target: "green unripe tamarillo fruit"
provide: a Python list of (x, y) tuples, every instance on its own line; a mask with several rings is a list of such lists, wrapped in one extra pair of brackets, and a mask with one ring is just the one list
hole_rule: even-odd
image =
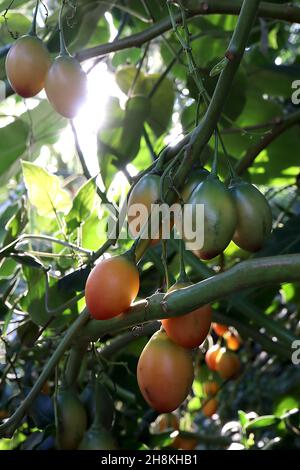
[(193, 192), (198, 185), (206, 179), (209, 174), (207, 170), (203, 168), (204, 169), (198, 169), (194, 172), (192, 174), (188, 179), (182, 190), (181, 195), (184, 202), (187, 202)]
[(78, 448), (80, 450), (118, 450), (117, 445), (113, 437), (110, 432), (103, 428), (99, 426), (92, 426), (85, 434)]
[(7, 55), (5, 65), (7, 78), (14, 91), (19, 95), (25, 98), (33, 97), (39, 93), (44, 87), (45, 79), (50, 66), (50, 55), (46, 47), (40, 39), (35, 36), (30, 35), (26, 35), (19, 38), (10, 49)]
[(270, 235), (272, 227), (272, 213), (269, 205), (266, 199), (260, 191), (253, 185), (241, 180), (238, 180), (231, 185), (230, 190), (235, 202), (238, 217), (236, 229), (232, 240), (241, 248), (250, 252), (255, 252), (261, 249), (267, 237)]
[[(114, 422), (115, 414), (114, 401), (110, 393), (105, 385), (97, 383), (97, 388), (95, 391), (95, 384), (88, 383), (88, 384), (81, 394), (80, 398), (86, 410), (88, 418), (88, 422), (92, 424), (96, 418), (97, 420), (97, 424), (109, 431), (111, 430)], [(97, 407), (96, 404), (96, 399), (97, 401)]]
[(204, 204), (204, 226), (198, 228), (204, 231), (204, 242), (203, 247), (194, 251), (196, 255), (203, 259), (211, 259), (223, 252), (232, 239), (237, 223), (237, 213), (233, 197), (224, 184), (216, 176), (210, 175), (195, 188), (187, 202), (188, 204), (185, 209), (190, 212), (193, 227), (193, 231), (198, 230), (196, 217), (195, 213), (197, 204)]
[(61, 450), (76, 450), (81, 441), (87, 426), (87, 416), (83, 405), (74, 391), (63, 389), (59, 393), (57, 399), (57, 428), (56, 432), (57, 448)]

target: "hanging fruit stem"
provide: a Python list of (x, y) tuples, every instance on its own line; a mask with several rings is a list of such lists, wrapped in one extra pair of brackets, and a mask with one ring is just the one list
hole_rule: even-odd
[(222, 149), (227, 163), (230, 175), (230, 178), (231, 180), (236, 179), (237, 175), (235, 170), (232, 164), (231, 163), (227, 152), (222, 138), (221, 137), (219, 129), (217, 129), (220, 142), (221, 142)]
[(28, 34), (31, 36), (37, 36), (36, 31), (36, 23), (38, 10), (39, 4), (39, 0), (37, 0), (36, 5), (34, 12), (31, 28)]
[(166, 240), (163, 239), (162, 242), (162, 261), (165, 273), (166, 290), (168, 290), (170, 286), (169, 275), (167, 261), (167, 245)]
[(100, 384), (101, 376), (101, 372), (99, 376), (96, 376), (95, 372), (93, 372), (92, 378), (93, 388), (95, 392), (95, 414), (94, 419), (92, 423), (92, 427), (93, 429), (102, 427), (101, 426), (101, 422), (100, 415), (101, 404), (99, 402), (100, 398), (100, 394), (98, 392)]
[(189, 282), (189, 279), (186, 273), (184, 257), (184, 241), (182, 238), (180, 241), (179, 251), (180, 259), (180, 273), (177, 282), (183, 282), (181, 283)]
[(216, 177), (217, 176), (218, 164), (218, 133), (216, 129), (214, 133), (215, 137), (215, 142), (214, 153), (214, 157), (213, 161), (211, 174)]
[(66, 2), (65, 0), (62, 0), (62, 3), (59, 14), (59, 25), (60, 45), (60, 56), (70, 56), (70, 54), (67, 48), (65, 41), (63, 29), (63, 15), (62, 17), (63, 12)]

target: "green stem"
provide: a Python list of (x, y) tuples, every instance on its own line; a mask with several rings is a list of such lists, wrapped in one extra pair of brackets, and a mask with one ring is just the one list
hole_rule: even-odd
[(26, 240), (40, 240), (47, 241), (61, 245), (67, 247), (71, 249), (85, 254), (89, 256), (92, 254), (90, 250), (87, 250), (76, 245), (50, 236), (42, 235), (27, 234), (23, 234), (8, 245), (4, 247), (0, 250), (0, 259), (1, 259), (9, 255), (12, 250), (16, 247), (16, 245)]
[(34, 12), (31, 28), (28, 34), (35, 37), (37, 36), (36, 30), (36, 26), (37, 16), (39, 5), (39, 0), (36, 1), (36, 6)]
[(180, 239), (179, 243), (179, 247), (180, 265), (180, 273), (177, 282), (189, 282), (189, 279), (186, 273), (185, 262), (184, 258), (185, 248), (185, 244), (183, 239)]
[(79, 345), (81, 346), (73, 346), (70, 352), (70, 354), (67, 361), (67, 364), (65, 372), (65, 379), (67, 386), (68, 387), (72, 387), (76, 384), (78, 376), (79, 375), (82, 364), (83, 358), (86, 351), (86, 347), (83, 345)]
[(167, 242), (166, 240), (162, 240), (162, 263), (164, 267), (165, 275), (166, 290), (168, 290), (170, 287), (169, 273), (168, 269), (167, 256)]
[[(124, 314), (109, 320), (98, 321), (92, 320), (88, 322), (89, 314), (86, 308), (72, 325), (44, 368), (33, 388), (16, 411), (0, 428), (0, 435), (12, 435), (29, 406), (36, 397), (58, 363), (64, 353), (72, 343), (86, 345), (89, 341), (94, 341), (108, 333), (113, 333), (146, 322), (181, 315), (189, 311), (193, 311), (201, 306), (221, 299), (229, 295), (251, 287), (261, 287), (267, 284), (300, 281), (300, 255), (296, 254), (249, 260), (242, 262), (226, 272), (222, 273), (184, 289), (178, 290), (168, 294), (155, 294), (148, 299), (135, 304)], [(290, 335), (291, 343), (296, 337)], [(278, 328), (278, 333), (282, 332), (281, 328)]]
[(115, 383), (106, 375), (104, 375), (103, 380), (104, 383), (111, 392), (114, 393), (127, 403), (136, 403), (136, 396), (132, 393), (124, 388)]
[(70, 56), (70, 54), (67, 48), (65, 41), (63, 29), (63, 15), (62, 17), (63, 12), (66, 2), (66, 0), (62, 0), (62, 2), (59, 14), (59, 27), (60, 47), (60, 56)]
[[(226, 100), (234, 78), (240, 64), (247, 42), (250, 31), (256, 15), (259, 4), (259, 0), (244, 0), (235, 30), (234, 31), (225, 57), (230, 59), (220, 75), (210, 103), (204, 117), (200, 123), (191, 133), (186, 136), (176, 145), (168, 149), (168, 158), (174, 157), (183, 148), (187, 148), (186, 155), (174, 177), (174, 182), (175, 186), (179, 186), (185, 179), (195, 159), (204, 149), (210, 139), (220, 117)], [(192, 148), (195, 144), (197, 151), (193, 156)]]
[(143, 336), (151, 336), (160, 328), (161, 324), (157, 320), (143, 325), (139, 328), (131, 330), (123, 334), (119, 335), (111, 340), (110, 340), (98, 351), (102, 357), (106, 358), (110, 357), (117, 352), (124, 348), (129, 344), (135, 341), (139, 338)]
[[(95, 341), (104, 334), (111, 333), (149, 321), (182, 315), (188, 311), (192, 311), (202, 306), (225, 298), (230, 295), (252, 287), (261, 287), (265, 285), (276, 284), (284, 282), (300, 281), (300, 255), (295, 254), (248, 260), (240, 263), (229, 270), (199, 282), (190, 287), (167, 294), (155, 294), (146, 300), (135, 303), (125, 314), (110, 320), (98, 321), (92, 320), (81, 330), (79, 340), (84, 342), (89, 341)], [(281, 327), (263, 315), (259, 318), (270, 332), (269, 325), (272, 325), (272, 334), (280, 340), (283, 336), (286, 347), (290, 348), (292, 343), (297, 337), (287, 331), (283, 331)], [(249, 317), (256, 321), (255, 313), (249, 306)], [(239, 310), (248, 302), (238, 301)]]
[[(284, 329), (276, 322), (267, 316), (248, 300), (244, 298), (238, 293), (234, 298), (227, 301), (229, 307), (237, 309), (241, 315), (249, 320), (253, 321), (258, 325), (265, 328), (267, 332), (277, 337), (287, 346), (290, 347), (290, 344), (297, 338), (288, 331)], [(186, 251), (186, 257), (190, 265), (205, 279), (215, 275), (215, 272), (204, 263), (199, 260), (192, 252)]]
[(6, 435), (7, 436), (11, 436), (24, 416), (28, 408), (40, 392), (44, 384), (51, 374), (65, 352), (69, 347), (75, 337), (80, 331), (89, 318), (89, 313), (85, 309), (74, 323), (70, 327), (46, 365), (43, 370), (32, 389), (22, 402), (18, 409), (15, 412), (5, 423), (0, 426), (0, 436)]
[(219, 139), (220, 140), (224, 156), (226, 160), (229, 171), (230, 179), (235, 179), (237, 175), (236, 174), (235, 170), (231, 163), (222, 137), (218, 127), (217, 126), (217, 131)]
[(218, 133), (216, 129), (215, 131), (215, 142), (214, 153), (214, 157), (212, 166), (211, 175), (217, 177), (218, 173)]

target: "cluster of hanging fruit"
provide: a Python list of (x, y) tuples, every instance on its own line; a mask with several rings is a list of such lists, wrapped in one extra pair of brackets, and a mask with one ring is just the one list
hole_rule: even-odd
[(113, 400), (105, 385), (99, 381), (94, 385), (88, 386), (79, 397), (76, 390), (63, 384), (58, 392), (56, 399), (56, 447), (60, 450), (116, 450), (118, 447), (111, 433), (115, 413)]
[[(191, 350), (201, 345), (210, 331), (212, 310), (208, 304), (192, 312), (185, 315), (162, 320), (162, 329), (154, 334), (145, 347), (138, 361), (137, 372), (138, 383), (142, 394), (149, 405), (161, 413), (166, 413), (176, 410), (188, 396), (194, 377), (193, 359)], [(234, 353), (240, 346), (240, 339), (237, 332), (233, 332), (223, 325), (213, 324), (213, 330), (218, 332), (226, 343), (226, 348), (220, 346), (220, 342), (208, 349), (205, 358), (208, 368), (213, 371), (217, 371), (223, 381), (238, 377), (241, 367), (239, 357)], [(218, 384), (209, 382), (204, 386), (205, 398), (202, 408), (203, 415), (210, 417), (216, 412), (218, 405), (215, 395), (218, 391)]]
[(60, 33), (60, 53), (51, 64), (51, 58), (48, 50), (45, 44), (36, 36), (36, 18), (39, 2), (38, 0), (35, 11), (31, 31), (27, 34), (17, 39), (8, 52), (5, 65), (7, 78), (13, 90), (23, 98), (35, 97), (44, 88), (48, 99), (51, 104), (56, 111), (63, 116), (70, 119), (74, 118), (78, 110), (85, 100), (87, 95), (87, 78), (78, 61), (69, 54), (64, 39), (62, 25), (62, 17), (63, 5), (60, 11), (59, 21)]
[[(239, 376), (241, 369), (241, 365), (239, 357), (235, 352), (238, 351), (241, 345), (241, 340), (237, 331), (229, 328), (225, 325), (216, 323), (212, 323), (212, 330), (218, 337), (217, 343), (208, 349), (205, 355), (205, 361), (208, 368), (210, 370), (218, 373), (221, 379), (226, 381), (228, 380), (235, 379)], [(217, 394), (219, 390), (219, 384), (215, 381), (211, 381), (203, 384), (204, 398), (201, 410), (205, 416), (210, 417), (217, 412), (219, 403), (217, 398)], [(224, 345), (222, 348), (222, 341)]]
[[(182, 191), (181, 197), (184, 203), (183, 210), (187, 212), (186, 220), (192, 220), (192, 229), (195, 234), (199, 230), (204, 230), (204, 244), (199, 250), (193, 250), (198, 257), (205, 260), (209, 260), (222, 253), (226, 248), (232, 239), (238, 247), (252, 253), (261, 249), (272, 228), (272, 215), (270, 207), (264, 195), (253, 185), (237, 177), (233, 177), (228, 188), (218, 177), (215, 171), (209, 172), (204, 169), (196, 172), (187, 182)], [(144, 214), (138, 216), (141, 225), (145, 224), (148, 219), (146, 212), (151, 213), (151, 207), (161, 199), (161, 175), (154, 170), (154, 172), (143, 176), (131, 191), (128, 202), (128, 213), (134, 204), (143, 204), (147, 210)], [(203, 226), (197, 228), (196, 207), (203, 204), (204, 210), (204, 219)], [(135, 218), (131, 215), (128, 219), (130, 232), (135, 234), (141, 230), (138, 225), (134, 225)], [(187, 238), (187, 234), (183, 227), (181, 233), (186, 242), (194, 241)]]
[[(137, 365), (137, 378), (141, 392), (148, 404), (160, 413), (166, 413), (176, 410), (188, 396), (194, 377), (193, 359), (191, 350), (200, 346), (206, 338), (210, 330), (212, 318), (212, 309), (210, 305), (205, 305), (192, 312), (188, 312), (184, 315), (163, 319), (161, 330), (154, 334), (142, 352)], [(237, 245), (249, 251), (256, 251), (261, 247), (271, 230), (272, 218), (270, 207), (262, 194), (252, 185), (240, 180), (236, 181), (228, 188), (219, 180), (215, 174), (202, 171), (199, 179), (199, 174), (187, 183), (183, 190), (183, 198), (187, 197), (192, 209), (195, 204), (203, 204), (205, 217), (204, 224), (204, 246), (197, 255), (205, 259), (212, 258), (224, 250), (232, 238)], [(122, 256), (106, 259), (97, 264), (90, 274), (86, 284), (85, 295), (87, 307), (94, 318), (99, 320), (111, 318), (120, 314), (127, 310), (138, 294), (139, 288), (139, 274), (135, 262), (135, 254), (134, 250)], [(214, 331), (225, 341), (226, 349), (218, 343), (208, 350), (205, 358), (208, 366), (211, 370), (217, 371), (222, 379), (227, 380), (236, 377), (240, 370), (240, 360), (234, 352), (239, 348), (240, 342), (238, 335), (222, 325), (214, 325)], [(129, 198), (129, 206), (136, 203), (145, 204), (151, 212), (151, 204), (158, 202), (161, 183), (161, 178), (157, 173), (143, 176), (134, 188)], [(191, 284), (186, 275), (182, 258), (180, 278), (168, 291), (167, 294), (176, 290), (188, 288)], [(214, 414), (218, 405), (216, 399), (208, 394), (208, 399), (203, 406), (203, 412), (208, 416)], [(145, 220), (138, 225), (140, 231)]]

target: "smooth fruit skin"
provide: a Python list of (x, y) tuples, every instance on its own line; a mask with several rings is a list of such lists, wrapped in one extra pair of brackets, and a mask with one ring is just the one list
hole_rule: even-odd
[(206, 179), (209, 174), (209, 173), (205, 168), (198, 170), (191, 175), (186, 183), (183, 188), (181, 194), (182, 200), (186, 203), (193, 192), (198, 185)]
[(236, 245), (245, 250), (251, 252), (255, 252), (261, 249), (266, 239), (270, 235), (272, 228), (272, 213), (269, 205), (263, 194), (253, 185), (243, 181), (239, 181), (230, 187), (230, 191), (234, 199), (238, 217), (237, 224), (233, 239)]
[(221, 351), (217, 358), (216, 369), (220, 376), (225, 380), (232, 378), (236, 378), (239, 374), (241, 367), (240, 361), (238, 356), (232, 352), (226, 351)]
[[(141, 178), (135, 186), (130, 194), (128, 201), (127, 213), (128, 217), (128, 224), (131, 235), (135, 237), (139, 235), (147, 221), (151, 213), (152, 205), (158, 202), (160, 195), (160, 183), (161, 177), (156, 174), (147, 174)], [(156, 235), (151, 242), (152, 246), (158, 243), (161, 237), (161, 226), (157, 232), (158, 233), (160, 232), (159, 237)], [(144, 210), (143, 214), (139, 214), (138, 207), (133, 207), (134, 204), (138, 204), (143, 206)], [(153, 231), (153, 226), (148, 234), (150, 239)], [(170, 225), (173, 225), (172, 221)]]
[(161, 330), (154, 334), (145, 347), (139, 359), (137, 369), (137, 378), (139, 387), (142, 394), (149, 405), (157, 411), (161, 413), (167, 413), (175, 410), (186, 398), (193, 382), (194, 374), (192, 356), (190, 352), (170, 340), (165, 332)]
[(216, 365), (217, 360), (217, 356), (218, 356), (221, 350), (220, 346), (217, 344), (213, 346), (206, 352), (205, 359), (205, 361), (207, 365), (207, 367), (211, 370), (216, 370), (217, 364)]
[(139, 279), (139, 273), (137, 268), (134, 263), (124, 256), (116, 256), (102, 261), (96, 265), (90, 273), (85, 286), (85, 298), (87, 307), (92, 317), (97, 320), (102, 320), (111, 318), (120, 314), (129, 308), (132, 302), (136, 297), (138, 293), (140, 284)]
[(237, 351), (240, 347), (240, 341), (238, 337), (232, 333), (231, 332), (227, 332), (226, 334), (225, 332), (224, 339), (225, 339), (227, 348), (233, 351)]
[(219, 336), (223, 337), (224, 334), (229, 331), (228, 327), (225, 325), (224, 325), (217, 323), (213, 323), (212, 326), (213, 331)]
[(81, 441), (85, 432), (87, 425), (87, 416), (83, 405), (75, 393), (70, 390), (63, 390), (58, 394), (57, 401), (57, 417), (58, 421), (57, 436), (57, 447), (61, 450), (73, 450), (77, 448)]
[(210, 417), (214, 415), (216, 413), (218, 406), (218, 401), (214, 398), (212, 398), (204, 404), (201, 410), (206, 417)]
[(219, 390), (219, 386), (217, 382), (211, 381), (213, 382), (207, 382), (203, 383), (203, 390), (205, 394), (205, 395), (209, 396), (211, 395), (215, 395)]
[(118, 450), (117, 444), (111, 434), (106, 430), (104, 428), (92, 426), (91, 429), (86, 432), (78, 448), (80, 450)]
[(86, 99), (87, 95), (87, 77), (85, 73), (82, 69), (79, 63), (75, 58), (68, 56), (60, 56), (56, 58), (48, 72), (45, 83), (45, 90), (49, 101), (55, 110), (64, 117), (71, 119), (75, 117), (79, 109)]
[[(159, 198), (159, 194), (160, 176), (153, 174), (149, 174), (151, 175), (146, 175), (141, 178), (134, 187), (130, 194), (128, 201), (128, 222), (131, 234), (137, 235), (147, 221), (150, 215), (151, 211), (151, 205), (156, 203)], [(133, 214), (129, 214), (129, 209), (135, 204), (141, 204), (147, 209), (147, 213), (144, 218), (137, 213), (137, 215), (133, 215), (135, 211), (134, 212), (132, 207)], [(136, 218), (142, 222), (136, 226), (135, 222)], [(132, 225), (132, 230), (130, 226), (130, 225)]]
[(223, 252), (231, 240), (235, 231), (237, 222), (237, 213), (233, 197), (224, 184), (216, 177), (210, 175), (201, 183), (196, 188), (187, 202), (189, 204), (186, 209), (191, 215), (193, 222), (193, 230), (199, 230), (196, 226), (195, 211), (196, 204), (204, 204), (204, 243), (201, 249), (193, 250), (197, 256), (206, 260), (211, 259)]
[(50, 55), (46, 47), (40, 39), (35, 36), (27, 35), (19, 38), (10, 49), (7, 55), (5, 64), (7, 77), (10, 84), (14, 91), (19, 95), (25, 98), (33, 97), (39, 93), (44, 87), (45, 79), (50, 66)]
[[(179, 345), (186, 348), (193, 349), (201, 345), (207, 336), (211, 325), (212, 309), (210, 305), (205, 305), (192, 312), (189, 313), (182, 316), (174, 317), (162, 320), (161, 323), (169, 338)], [(192, 283), (186, 282), (177, 283), (167, 291), (170, 292), (193, 285)]]

